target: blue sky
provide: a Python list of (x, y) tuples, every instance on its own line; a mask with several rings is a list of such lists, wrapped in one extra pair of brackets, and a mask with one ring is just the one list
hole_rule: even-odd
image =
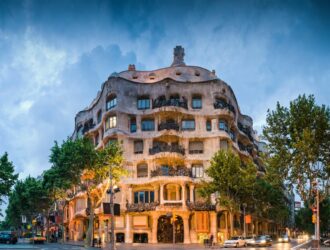
[(242, 112), (249, 115), (254, 119), (255, 127), (259, 132), (264, 123), (267, 109), (272, 109), (278, 100), (284, 105), (302, 93), (315, 94), (318, 103), (330, 105), (330, 30), (329, 1), (273, 1), (269, 0), (217, 1), (137, 1), (68, 1), (32, 1), (0, 0), (0, 155), (7, 151), (22, 178), (28, 175), (37, 176), (50, 166), (48, 161), (50, 150), (55, 140), (61, 141), (73, 133), (75, 114), (88, 105), (96, 95), (102, 84), (112, 72), (126, 70), (129, 64), (135, 64), (139, 70), (151, 70), (171, 65), (173, 47), (180, 45), (184, 46), (186, 54), (185, 60), (188, 65), (197, 65), (210, 69), (215, 69), (218, 76), (232, 86), (237, 98)]

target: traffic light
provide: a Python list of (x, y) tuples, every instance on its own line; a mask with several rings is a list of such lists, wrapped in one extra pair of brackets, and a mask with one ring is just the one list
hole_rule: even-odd
[(313, 214), (312, 217), (312, 223), (314, 223), (315, 225), (316, 221), (316, 214)]

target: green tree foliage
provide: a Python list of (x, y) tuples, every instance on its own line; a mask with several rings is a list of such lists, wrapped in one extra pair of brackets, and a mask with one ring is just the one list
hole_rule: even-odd
[(71, 189), (75, 186), (79, 190), (87, 193), (87, 211), (89, 211), (89, 224), (86, 236), (87, 245), (91, 245), (92, 233), (92, 228), (94, 217), (94, 209), (100, 206), (101, 202), (109, 187), (109, 176), (112, 175), (113, 179), (118, 181), (122, 175), (127, 174), (122, 165), (123, 160), (121, 147), (116, 143), (112, 143), (104, 149), (100, 150), (96, 150), (88, 138), (83, 138), (75, 140), (68, 139), (60, 145), (56, 142), (51, 151), (50, 161), (52, 164), (52, 168), (44, 173), (44, 186), (58, 195), (54, 195), (55, 200), (61, 197), (65, 196), (67, 190)]
[(330, 162), (330, 113), (329, 108), (324, 105), (319, 106), (315, 103), (315, 99), (313, 95), (307, 96), (303, 95), (291, 102), (289, 107), (283, 107), (278, 102), (275, 111), (268, 111), (266, 122), (268, 124), (264, 127), (263, 134), (268, 143), (269, 157), (268, 162), (273, 168), (277, 170), (282, 181), (287, 180), (292, 188), (295, 184), (298, 192), (304, 201), (311, 200), (311, 183), (316, 177), (319, 182), (319, 187), (323, 192), (327, 191), (329, 186)]
[[(246, 204), (247, 213), (251, 213), (261, 217), (271, 219), (275, 221), (280, 222), (285, 225), (289, 215), (288, 202), (284, 192), (284, 187), (275, 176), (274, 171), (266, 172), (266, 174), (262, 176), (257, 176), (257, 167), (249, 160), (244, 163), (237, 154), (231, 151), (219, 150), (213, 157), (211, 161), (210, 167), (206, 170), (206, 174), (211, 177), (211, 181), (203, 183), (203, 187), (201, 190), (202, 195), (206, 197), (213, 193), (217, 194), (218, 203), (229, 210), (232, 223), (232, 213), (235, 212), (241, 211), (243, 204)], [(231, 233), (233, 230), (231, 227)]]
[(213, 193), (217, 194), (218, 203), (222, 206), (227, 208), (230, 214), (231, 220), (231, 232), (233, 232), (233, 224), (232, 215), (234, 211), (239, 211), (241, 205), (244, 203), (248, 204), (252, 206), (251, 202), (252, 202), (250, 193), (254, 188), (257, 172), (255, 165), (250, 161), (243, 163), (238, 155), (232, 151), (219, 150), (213, 157), (211, 160), (210, 168), (206, 169), (206, 174), (213, 179), (209, 182), (204, 182), (203, 188), (201, 190), (202, 196), (208, 196)]
[[(5, 152), (2, 157), (0, 159), (0, 205), (4, 202), (3, 199), (4, 196), (8, 196), (12, 187), (15, 183), (18, 177), (18, 174), (14, 174), (14, 168), (13, 163), (9, 161), (7, 152), (6, 154)], [(0, 215), (3, 216), (1, 212), (1, 209), (0, 211)]]
[(6, 212), (6, 220), (11, 227), (17, 228), (21, 226), (21, 216), (24, 215), (27, 217), (27, 222), (31, 223), (32, 219), (39, 214), (44, 214), (46, 209), (50, 206), (47, 190), (43, 189), (41, 178), (28, 177), (24, 180), (19, 180), (15, 185), (13, 190), (9, 196), (9, 203)]
[[(312, 211), (309, 207), (308, 203), (305, 203), (305, 207), (301, 208), (296, 214), (295, 219), (296, 226), (300, 231), (304, 231), (309, 233), (312, 234), (314, 233), (314, 225), (312, 222)], [(321, 234), (330, 232), (330, 199), (329, 197), (325, 199), (320, 203), (320, 230)]]

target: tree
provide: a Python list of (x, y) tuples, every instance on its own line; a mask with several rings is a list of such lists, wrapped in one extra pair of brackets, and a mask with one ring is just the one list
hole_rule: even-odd
[[(14, 174), (14, 168), (13, 163), (9, 161), (7, 153), (3, 153), (5, 154), (0, 158), (0, 205), (4, 202), (3, 199), (4, 196), (8, 196), (12, 187), (15, 183), (18, 178), (18, 174)], [(1, 209), (0, 212), (0, 216), (3, 216), (1, 212)]]
[(24, 215), (27, 217), (27, 222), (31, 223), (33, 218), (34, 218), (39, 214), (44, 214), (44, 212), (50, 205), (47, 191), (43, 187), (41, 178), (35, 178), (30, 176), (25, 179), (17, 181), (15, 185), (13, 190), (9, 196), (9, 203), (6, 212), (6, 219), (7, 223), (15, 228), (18, 228), (22, 226), (21, 220), (21, 216)]
[(86, 236), (86, 244), (90, 247), (92, 240), (92, 229), (94, 217), (94, 209), (99, 207), (104, 196), (109, 187), (109, 180), (110, 172), (115, 180), (119, 180), (120, 176), (126, 173), (122, 166), (122, 151), (120, 147), (117, 143), (111, 143), (109, 146), (102, 150), (96, 150), (88, 138), (74, 140), (68, 139), (59, 146), (57, 141), (51, 151), (50, 161), (52, 164), (52, 168), (44, 174), (44, 186), (50, 188), (54, 193), (61, 194), (65, 194), (66, 191), (74, 186), (79, 187), (78, 189), (86, 193), (87, 199), (87, 212), (89, 212), (89, 224)]
[(277, 170), (282, 181), (286, 180), (292, 188), (295, 184), (298, 192), (304, 201), (312, 200), (312, 183), (316, 178), (319, 182), (319, 188), (324, 198), (329, 187), (330, 165), (330, 109), (324, 105), (318, 106), (313, 95), (307, 96), (303, 95), (290, 102), (289, 108), (281, 106), (278, 102), (275, 111), (268, 111), (266, 122), (267, 124), (263, 130), (263, 134), (268, 143), (269, 158), (267, 162)]
[(231, 235), (233, 232), (233, 212), (240, 210), (240, 206), (244, 203), (251, 207), (253, 205), (250, 192), (254, 189), (255, 182), (257, 174), (257, 170), (255, 166), (251, 161), (243, 162), (237, 154), (230, 150), (220, 150), (212, 157), (210, 167), (206, 170), (206, 174), (213, 179), (209, 182), (204, 182), (203, 188), (201, 190), (202, 195), (206, 197), (213, 193), (217, 193), (218, 203), (222, 206), (227, 208), (229, 212), (231, 223)]

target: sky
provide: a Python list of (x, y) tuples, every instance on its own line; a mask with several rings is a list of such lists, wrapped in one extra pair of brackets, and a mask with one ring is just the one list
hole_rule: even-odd
[(0, 0), (0, 155), (7, 152), (21, 178), (28, 176), (37, 176), (50, 167), (49, 158), (50, 150), (56, 140), (61, 142), (71, 135), (74, 129), (74, 118), (76, 113), (88, 106), (101, 88), (101, 84), (114, 72), (126, 70), (129, 64), (135, 64), (138, 70), (151, 70), (169, 66), (172, 61), (173, 48), (177, 45), (182, 45), (185, 49), (185, 61), (187, 65), (195, 65), (215, 70), (218, 77), (230, 85), (236, 95), (242, 113), (249, 115), (253, 118), (256, 130), (260, 133), (265, 122), (267, 109), (273, 109), (277, 101), (286, 106), (301, 93), (314, 94), (318, 104), (330, 104), (330, 1), (303, 0), (281, 1), (264, 0), (192, 1), (146, 1), (142, 0), (130, 1), (38, 0), (23, 1), (11, 0)]

